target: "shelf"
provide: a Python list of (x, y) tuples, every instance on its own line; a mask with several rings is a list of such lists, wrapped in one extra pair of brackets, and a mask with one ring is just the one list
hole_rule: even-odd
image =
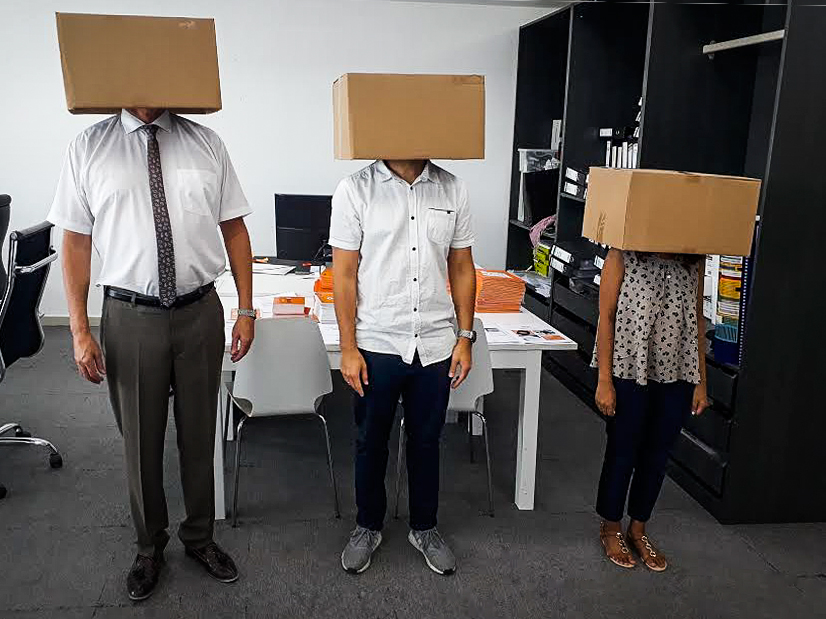
[[(510, 219), (508, 224), (521, 229), (530, 232), (532, 226), (521, 221), (517, 219)], [(545, 231), (543, 231), (540, 238), (552, 241), (556, 239), (556, 234)]]
[(585, 198), (581, 198), (570, 194), (565, 192), (560, 192), (561, 197), (565, 198), (585, 204)]

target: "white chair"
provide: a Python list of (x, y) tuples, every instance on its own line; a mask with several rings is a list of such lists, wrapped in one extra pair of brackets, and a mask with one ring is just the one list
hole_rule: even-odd
[[(493, 392), (494, 388), (491, 359), (484, 327), (480, 319), (476, 318), (473, 327), (477, 334), (477, 340), (473, 345), (473, 368), (464, 382), (456, 389), (451, 391), (448, 407), (449, 411), (468, 413), (468, 427), (471, 463), (473, 459), (472, 428), (471, 416), (475, 416), (481, 421), (485, 448), (488, 494), (489, 515), (493, 517), (494, 511), (488, 434), (486, 419), (483, 413), (484, 396)], [(405, 439), (406, 439), (404, 417), (401, 418), (399, 435), (394, 516), (398, 519), (401, 488), (401, 479)]]
[(332, 391), (331, 373), (326, 348), (317, 324), (307, 318), (271, 318), (257, 320), (255, 339), (249, 352), (238, 364), (232, 389), (228, 391), (228, 398), (243, 414), (236, 431), (236, 441), (232, 527), (237, 526), (240, 461), (243, 428), (248, 420), (254, 417), (313, 415), (322, 422), (326, 444), (328, 465), (334, 500), (335, 516), (340, 518), (340, 512), (327, 423), (319, 408), (324, 396)]

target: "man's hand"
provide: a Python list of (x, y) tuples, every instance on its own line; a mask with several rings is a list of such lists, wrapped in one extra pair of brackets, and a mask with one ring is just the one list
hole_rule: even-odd
[(254, 338), (254, 318), (247, 316), (238, 316), (234, 325), (232, 332), (232, 341), (230, 349), (232, 362), (238, 362), (246, 355), (250, 348)]
[(73, 344), (75, 360), (79, 373), (84, 379), (95, 384), (100, 384), (104, 379), (106, 372), (102, 350), (90, 332), (84, 332), (73, 337)]
[(610, 417), (615, 416), (616, 406), (616, 391), (612, 379), (600, 380), (596, 389), (595, 400), (598, 408), (603, 415)]
[(470, 340), (464, 337), (460, 337), (453, 351), (449, 374), (451, 380), (451, 387), (454, 389), (458, 388), (466, 378), (471, 370), (472, 366), (472, 344)]
[(369, 384), (368, 378), (367, 365), (362, 355), (357, 348), (343, 350), (340, 369), (344, 379), (351, 388), (355, 390), (358, 395), (364, 397), (364, 386)]
[(692, 414), (696, 416), (701, 415), (710, 404), (707, 395), (705, 383), (701, 383), (696, 385), (694, 390), (692, 406)]

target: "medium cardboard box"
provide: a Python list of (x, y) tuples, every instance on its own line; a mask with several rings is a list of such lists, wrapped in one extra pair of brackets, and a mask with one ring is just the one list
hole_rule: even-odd
[(650, 252), (704, 254), (748, 255), (751, 249), (761, 181), (749, 178), (661, 170), (594, 168), (590, 170), (590, 179), (583, 220), (583, 237), (620, 249)]
[(333, 83), (335, 158), (341, 159), (484, 159), (485, 137), (485, 100), (484, 77), (476, 75), (416, 75), (347, 73)]
[(208, 19), (100, 15), (57, 13), (57, 27), (68, 110), (75, 114), (116, 113), (122, 108), (140, 107), (163, 108), (182, 113), (209, 113), (222, 109), (214, 20)]

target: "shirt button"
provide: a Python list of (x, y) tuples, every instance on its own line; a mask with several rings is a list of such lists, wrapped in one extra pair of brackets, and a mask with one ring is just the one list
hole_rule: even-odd
[(415, 216), (411, 216), (411, 220), (415, 220)]
[(414, 277), (413, 280), (415, 283), (417, 280), (417, 278)]
[(417, 308), (414, 308), (413, 311), (416, 312), (417, 312)]
[(418, 338), (418, 334), (415, 334), (414, 337), (417, 338)]
[(412, 251), (416, 251), (416, 248), (414, 247), (413, 246)]

